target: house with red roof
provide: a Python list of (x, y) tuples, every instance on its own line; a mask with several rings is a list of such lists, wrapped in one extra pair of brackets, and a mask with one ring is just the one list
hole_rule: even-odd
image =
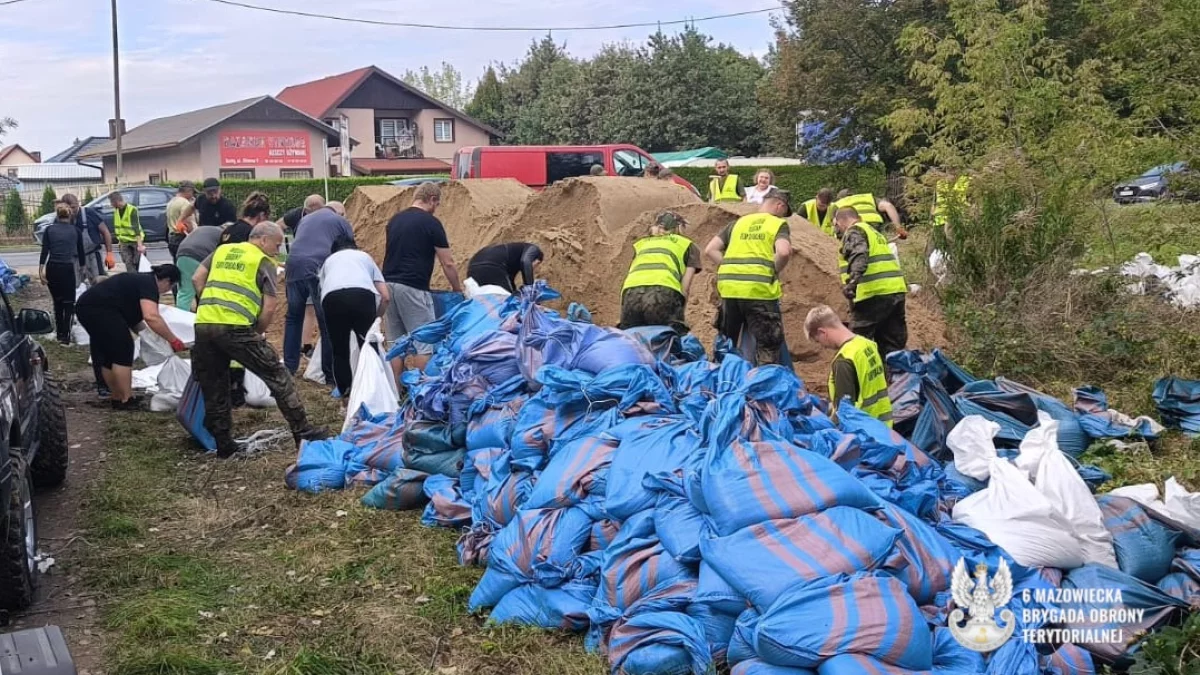
[(451, 163), (459, 147), (489, 145), (501, 135), (497, 130), (437, 100), (375, 66), (368, 66), (353, 71), (287, 87), (277, 95), (278, 100), (337, 129), (345, 130), (344, 136), (358, 142), (349, 149), (349, 162), (340, 155), (345, 151), (333, 144), (330, 148), (333, 167), (337, 173), (345, 174), (347, 170), (356, 175), (388, 175), (434, 173), (449, 173)]

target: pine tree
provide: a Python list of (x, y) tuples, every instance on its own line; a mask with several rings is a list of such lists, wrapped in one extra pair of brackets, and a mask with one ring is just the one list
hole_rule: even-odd
[(96, 198), (90, 186), (85, 191), (83, 198), (83, 204), (88, 204)]
[(38, 213), (38, 217), (54, 212), (57, 195), (53, 187), (48, 184), (43, 191)]
[(5, 224), (6, 230), (9, 234), (13, 234), (21, 232), (27, 228), (27, 215), (21, 197), (20, 193), (12, 189), (5, 200)]

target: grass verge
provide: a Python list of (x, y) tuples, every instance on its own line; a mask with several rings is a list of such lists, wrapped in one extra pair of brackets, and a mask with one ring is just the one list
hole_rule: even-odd
[[(356, 490), (315, 496), (288, 492), (281, 479), (293, 455), (291, 447), (252, 458), (224, 462), (208, 459), (191, 448), (181, 429), (164, 414), (118, 414), (108, 418), (106, 470), (82, 506), (87, 536), (97, 547), (84, 572), (90, 585), (103, 594), (105, 627), (110, 634), (106, 671), (114, 675), (250, 673), (302, 675), (422, 673), (477, 675), (528, 673), (598, 674), (608, 672), (601, 657), (585, 653), (580, 637), (551, 632), (494, 627), (467, 613), (466, 601), (482, 571), (457, 565), (454, 532), (421, 527), (418, 514), (371, 511), (358, 505)], [(338, 423), (338, 409), (321, 391), (305, 388), (306, 401), (316, 421)], [(284, 426), (276, 411), (238, 414), (239, 431)]]

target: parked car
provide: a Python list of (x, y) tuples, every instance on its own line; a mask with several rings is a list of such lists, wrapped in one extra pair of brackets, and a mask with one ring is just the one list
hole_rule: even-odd
[(450, 179), (443, 176), (436, 176), (434, 177), (419, 177), (400, 179), (390, 182), (390, 185), (403, 187), (416, 186), (427, 182), (436, 183), (444, 183), (449, 181)]
[(1138, 177), (1121, 183), (1114, 188), (1113, 197), (1116, 202), (1124, 204), (1153, 201), (1169, 196), (1172, 192), (1170, 183), (1189, 172), (1187, 164), (1183, 162), (1154, 166)]
[(12, 611), (25, 608), (33, 601), (39, 573), (37, 525), (33, 488), (57, 486), (65, 480), (68, 463), (68, 442), (65, 411), (56, 382), (49, 372), (49, 366), (43, 347), (31, 337), (53, 332), (52, 320), (48, 312), (26, 308), (14, 315), (8, 296), (0, 290), (0, 368), (3, 372), (0, 383), (0, 428), (8, 430), (0, 435), (0, 590), (0, 610)]
[[(641, 148), (626, 144), (586, 146), (487, 146), (459, 148), (452, 166), (451, 178), (512, 178), (532, 188), (541, 189), (562, 179), (590, 175), (591, 167), (600, 164), (610, 176), (640, 177), (655, 160)], [(700, 195), (692, 184), (677, 175), (672, 175), (672, 181)]]
[[(124, 188), (120, 190), (128, 204), (138, 207), (140, 222), (146, 234), (146, 242), (165, 241), (167, 230), (165, 214), (167, 204), (175, 195), (177, 191), (173, 188), (154, 186)], [(113, 220), (113, 210), (110, 200), (111, 190), (90, 202), (84, 206), (95, 209), (100, 212), (111, 231)], [(40, 246), (42, 233), (54, 220), (54, 214), (46, 214), (34, 221), (34, 239)]]

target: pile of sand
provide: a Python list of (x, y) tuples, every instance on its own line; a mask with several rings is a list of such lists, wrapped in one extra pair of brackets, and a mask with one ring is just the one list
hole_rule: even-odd
[[(547, 256), (538, 273), (563, 294), (563, 305), (574, 300), (588, 306), (598, 324), (614, 325), (619, 321), (621, 286), (633, 256), (632, 242), (645, 235), (659, 212), (672, 209), (689, 221), (688, 235), (702, 251), (711, 238), (742, 215), (755, 211), (750, 205), (717, 206), (703, 203), (687, 189), (669, 182), (612, 177), (588, 177), (563, 181), (537, 193), (512, 180), (471, 180), (446, 183), (437, 215), (443, 222), (461, 274), (465, 277), (469, 258), (479, 249), (490, 244), (523, 241), (538, 244)], [(791, 238), (795, 254), (782, 276), (784, 291), (782, 305), (787, 342), (798, 372), (812, 389), (823, 391), (833, 354), (807, 342), (802, 327), (807, 312), (816, 304), (828, 304), (844, 314), (847, 309), (837, 272), (837, 241), (794, 216), (791, 220)], [(382, 263), (386, 239), (386, 223), (396, 213), (410, 205), (415, 187), (370, 186), (358, 188), (346, 204), (360, 247)], [(686, 317), (694, 333), (709, 347), (715, 336), (716, 297), (713, 264), (704, 260), (705, 270), (694, 280)], [(911, 348), (925, 348), (944, 344), (944, 328), (939, 317), (922, 303), (910, 300), (907, 309)], [(448, 288), (439, 267), (433, 278), (433, 288)]]

